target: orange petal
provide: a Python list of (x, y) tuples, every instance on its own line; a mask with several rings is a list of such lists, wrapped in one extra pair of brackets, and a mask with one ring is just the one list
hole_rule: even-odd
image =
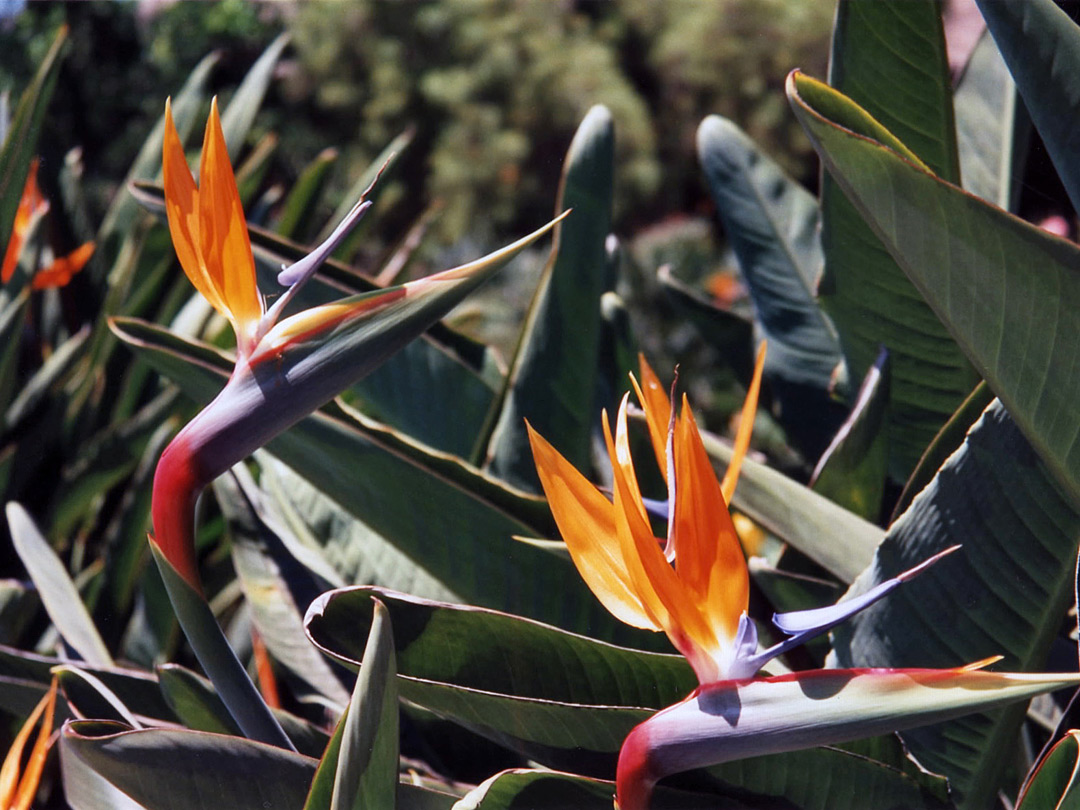
[(84, 244), (66, 256), (54, 260), (49, 266), (35, 274), (31, 283), (31, 287), (36, 290), (62, 287), (67, 285), (75, 274), (79, 272), (86, 264), (94, 253), (95, 243), (91, 241)]
[(649, 526), (634, 476), (626, 424), (626, 400), (625, 396), (618, 415), (615, 440), (611, 436), (610, 427), (605, 416), (604, 423), (605, 439), (612, 459), (614, 484), (616, 527), (628, 569), (639, 597), (646, 608), (653, 613), (673, 644), (687, 657), (700, 679), (715, 679), (715, 656), (720, 646), (713, 628), (708, 623), (703, 612), (705, 606), (699, 604), (667, 561)]
[(539, 477), (553, 515), (573, 561), (585, 582), (605, 607), (618, 619), (632, 626), (656, 630), (662, 629), (651, 618), (634, 589), (616, 537), (613, 506), (600, 492), (526, 422), (529, 438)]
[(238, 340), (251, 336), (262, 315), (262, 304), (257, 290), (254, 264), (246, 222), (222, 130), (217, 103), (214, 98), (205, 131), (200, 171), (198, 202), (200, 248), (208, 271), (221, 296), (238, 334)]
[(704, 447), (692, 412), (684, 395), (681, 412), (675, 428), (675, 472), (678, 496), (675, 500), (671, 537), (675, 551), (675, 565), (680, 578), (705, 613), (717, 636), (728, 642), (735, 638), (740, 616), (748, 607), (748, 573), (740, 544), (713, 468)]
[(199, 193), (188, 167), (181, 142), (171, 114), (171, 101), (167, 100), (164, 138), (163, 143), (163, 177), (167, 218), (174, 248), (181, 266), (193, 285), (216, 310), (229, 318), (229, 313), (218, 287), (210, 275), (201, 246), (199, 216)]
[[(52, 729), (57, 690), (57, 684), (54, 679), (49, 690), (32, 712), (16, 736), (0, 769), (0, 808), (26, 810), (36, 794), (48, 749), (48, 744)], [(21, 781), (19, 775), (23, 750), (35, 726), (44, 712), (45, 716)]]
[(34, 216), (47, 210), (47, 203), (42, 196), (36, 182), (39, 160), (35, 157), (31, 162), (28, 173), (16, 212), (11, 234), (0, 270), (0, 282), (7, 283), (12, 277), (20, 255), (27, 231)]
[(721, 483), (721, 487), (725, 502), (730, 503), (737, 484), (742, 462), (749, 447), (757, 406), (761, 380), (766, 351), (766, 344), (763, 340), (758, 350), (754, 373), (741, 413), (732, 457)]
[(646, 360), (644, 354), (639, 353), (639, 366), (641, 377), (641, 387), (631, 374), (631, 381), (639, 401), (645, 412), (650, 436), (657, 462), (666, 482), (668, 474), (667, 452), (666, 451), (671, 411), (671, 405), (668, 392), (664, 389), (655, 373)]

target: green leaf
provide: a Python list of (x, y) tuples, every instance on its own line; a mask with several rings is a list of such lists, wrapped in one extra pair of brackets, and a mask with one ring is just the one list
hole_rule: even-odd
[(842, 360), (837, 333), (815, 300), (818, 278), (824, 261), (820, 245), (818, 205), (812, 195), (784, 174), (735, 124), (718, 116), (708, 116), (696, 133), (698, 154), (725, 233), (730, 242), (755, 305), (755, 313), (769, 346), (764, 373), (779, 400), (787, 429), (816, 455), (822, 449), (838, 422), (837, 410), (829, 395), (834, 371)]
[(289, 750), (294, 749), (291, 742), (253, 684), (229, 644), (202, 594), (195, 591), (174, 568), (155, 543), (151, 542), (151, 549), (177, 617), (192, 648), (232, 717), (247, 736)]
[(376, 597), (368, 640), (347, 715), (342, 718), (343, 728), (331, 802), (331, 810), (359, 810), (370, 807), (394, 809), (399, 740), (398, 697), (393, 633), (388, 611)]
[(1018, 105), (1017, 91), (1007, 68), (989, 33), (984, 29), (971, 55), (954, 93), (954, 105), (962, 185), (966, 190), (1006, 210), (1014, 210), (1020, 184), (1013, 179), (1022, 176), (1022, 166), (1030, 123), (1028, 116)]
[(66, 642), (91, 666), (111, 666), (112, 658), (66, 569), (24, 508), (16, 502), (8, 502), (5, 510), (14, 547), (36, 587), (52, 622)]
[(1080, 107), (1080, 27), (1051, 0), (976, 0), (996, 44), (1014, 79), (1034, 124), (1074, 206), (1080, 208), (1080, 169), (1076, 157), (1080, 136), (1071, 122), (1072, 113)]
[(325, 188), (338, 159), (338, 151), (333, 148), (326, 148), (302, 171), (283, 202), (280, 216), (277, 221), (275, 229), (281, 236), (290, 239), (303, 239), (311, 226), (313, 213)]
[(905, 486), (894, 507), (893, 513), (888, 523), (893, 523), (910, 505), (913, 500), (933, 478), (944, 463), (962, 444), (968, 431), (995, 398), (993, 393), (985, 382), (980, 383), (944, 426), (927, 449)]
[[(822, 239), (826, 260), (819, 290), (821, 305), (830, 315), (839, 334), (849, 379), (862, 380), (883, 344), (889, 349), (892, 363), (889, 422), (889, 474), (896, 481), (905, 481), (930, 441), (979, 380), (950, 335), (880, 241), (880, 234), (866, 223), (841, 190), (844, 179), (827, 175), (822, 182)], [(876, 2), (846, 2), (839, 4), (829, 83), (865, 107), (875, 129), (890, 132), (941, 177), (955, 182), (959, 177), (948, 66), (938, 4), (930, 0), (880, 0)]]
[[(850, 582), (863, 571), (873, 558), (874, 551), (886, 534), (882, 529), (779, 472), (750, 458), (745, 458), (732, 504), (771, 533), (782, 539), (846, 583)], [(702, 435), (708, 455), (725, 467), (731, 461), (732, 447), (704, 431)]]
[[(162, 698), (156, 678), (146, 672), (118, 667), (99, 668), (85, 665), (81, 670), (91, 673), (117, 695), (122, 696), (124, 704), (137, 714), (171, 723), (177, 720)], [(44, 689), (51, 681), (53, 669), (70, 663), (60, 659), (0, 646), (0, 676), (39, 683)]]
[[(864, 125), (864, 114), (852, 102), (814, 81), (795, 73), (789, 79), (789, 94), (796, 112), (829, 169), (855, 201), (867, 221), (944, 322), (1051, 469), (1075, 493), (1080, 493), (1080, 413), (1074, 405), (1080, 398), (1080, 378), (1073, 371), (1080, 346), (1080, 276), (1074, 271), (1080, 261), (1080, 250), (924, 172), (876, 140)], [(837, 119), (831, 120), (818, 112), (823, 103)], [(894, 380), (902, 371), (894, 365)]]
[(286, 808), (301, 807), (314, 770), (314, 760), (286, 750), (236, 737), (187, 730), (157, 729), (131, 730), (123, 724), (94, 721), (80, 721), (67, 724), (62, 731), (60, 741), (63, 763), (70, 759), (94, 772), (148, 810), (179, 808), (190, 810), (229, 808), (263, 810), (268, 806)]
[(587, 469), (590, 462), (590, 442), (597, 415), (594, 402), (601, 323), (600, 298), (603, 292), (606, 263), (605, 242), (611, 228), (614, 161), (614, 125), (609, 109), (597, 104), (587, 114), (576, 132), (565, 161), (555, 212), (574, 209), (555, 233), (552, 253), (533, 298), (504, 389), (499, 415), (487, 448), (486, 465), (498, 476), (527, 491), (539, 492), (539, 484), (525, 428), (525, 418), (579, 469)]
[[(1028, 672), (1041, 668), (1073, 594), (1080, 516), (999, 402), (994, 401), (932, 481), (890, 529), (871, 566), (852, 588), (850, 595), (860, 593), (952, 545), (963, 544), (963, 549), (833, 631), (835, 655), (841, 666), (957, 666), (1002, 653), (1005, 668)], [(980, 715), (904, 735), (912, 753), (929, 769), (947, 775), (963, 808), (983, 808), (995, 793), (1024, 711), (1020, 707), (989, 715)]]
[(1038, 765), (1029, 783), (1017, 802), (1016, 810), (1065, 810), (1076, 806), (1080, 799), (1080, 731), (1070, 730), (1048, 753)]
[(420, 680), (449, 684), (472, 690), (571, 703), (660, 708), (684, 697), (696, 684), (692, 671), (682, 656), (644, 652), (618, 647), (505, 613), (474, 607), (453, 605), (368, 586), (335, 590), (319, 598), (309, 609), (305, 622), (309, 637), (321, 649), (354, 666), (363, 659), (363, 630), (372, 624), (372, 596), (386, 606), (395, 630), (397, 668), (402, 680), (402, 696), (409, 699), (407, 680)]
[(221, 124), (228, 150), (234, 161), (238, 159), (241, 148), (266, 93), (278, 61), (289, 40), (289, 34), (283, 33), (278, 36), (265, 50), (249, 70), (221, 115)]
[(158, 681), (166, 702), (184, 726), (192, 730), (239, 736), (241, 731), (224, 705), (208, 683), (185, 668), (175, 664), (165, 664), (157, 668)]
[(29, 86), (23, 91), (3, 143), (0, 147), (0, 243), (5, 246), (9, 243), (17, 210), (47, 108), (53, 94), (59, 74), (68, 34), (68, 27), (62, 25)]
[(0, 411), (6, 411), (19, 386), (19, 375), (16, 367), (25, 319), (26, 308), (30, 295), (30, 287), (25, 285), (18, 295), (12, 297), (0, 292)]
[[(292, 562), (288, 577), (293, 584), (305, 574), (295, 572), (296, 562), (285, 548), (280, 529), (272, 525), (262, 516), (265, 511), (260, 493), (244, 467), (238, 464), (232, 474), (220, 477), (214, 485), (222, 511), (229, 522), (233, 562), (256, 628), (272, 656), (285, 667), (292, 680), (299, 680), (311, 692), (321, 695), (341, 708), (349, 702), (349, 692), (341, 683), (326, 661), (304, 638), (303, 612), (317, 594), (314, 577), (306, 576), (302, 595), (300, 587), (290, 588), (284, 566)], [(262, 478), (264, 485), (271, 474), (264, 472)]]
[(886, 477), (887, 449), (885, 428), (889, 395), (890, 375), (887, 351), (883, 350), (863, 381), (851, 412), (822, 456), (811, 478), (810, 488), (869, 521), (875, 522), (879, 520)]

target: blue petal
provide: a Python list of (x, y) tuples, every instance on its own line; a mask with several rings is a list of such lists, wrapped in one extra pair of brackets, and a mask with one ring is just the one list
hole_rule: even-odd
[(880, 584), (864, 594), (828, 607), (777, 614), (773, 618), (773, 625), (791, 637), (761, 652), (742, 657), (742, 649), (736, 667), (739, 674), (731, 677), (748, 677), (753, 674), (770, 660), (823, 633), (882, 598), (905, 582), (921, 573), (942, 558), (959, 549), (959, 545), (944, 550), (898, 576)]

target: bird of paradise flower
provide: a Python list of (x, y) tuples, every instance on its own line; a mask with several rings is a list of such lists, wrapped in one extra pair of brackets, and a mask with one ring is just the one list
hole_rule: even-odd
[[(1080, 676), (983, 672), (1001, 656), (954, 669), (873, 669), (815, 670), (765, 678), (755, 677), (767, 662), (833, 627), (883, 597), (959, 547), (950, 548), (859, 596), (828, 607), (773, 615), (772, 624), (787, 638), (761, 650), (756, 626), (747, 614), (750, 577), (728, 508), (749, 443), (764, 360), (763, 345), (742, 413), (732, 459), (722, 483), (716, 477), (684, 394), (678, 414), (653, 371), (641, 356), (641, 382), (630, 379), (643, 409), (654, 453), (668, 488), (667, 501), (652, 504), (642, 497), (631, 456), (627, 414), (629, 394), (622, 398), (613, 435), (606, 411), (601, 421), (613, 476), (611, 498), (593, 485), (530, 426), (528, 430), (537, 471), (557, 525), (578, 570), (595, 595), (613, 615), (632, 626), (664, 632), (695, 670), (700, 686), (684, 700), (661, 711), (634, 728), (621, 746), (616, 775), (616, 806), (624, 810), (647, 809), (655, 784), (664, 776), (739, 758), (834, 743), (934, 722), (1078, 682)], [(661, 541), (654, 536), (649, 519), (650, 510), (667, 519), (667, 537)]]

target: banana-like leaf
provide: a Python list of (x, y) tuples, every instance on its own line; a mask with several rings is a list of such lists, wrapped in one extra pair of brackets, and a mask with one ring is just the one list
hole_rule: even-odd
[(251, 681), (225, 636), (203, 595), (195, 590), (172, 565), (152, 540), (151, 550), (179, 622), (200, 662), (236, 723), (248, 737), (289, 750), (295, 750), (291, 742)]
[[(764, 464), (746, 457), (731, 504), (770, 532), (786, 542), (836, 576), (844, 583), (849, 583), (864, 570), (873, 558), (874, 551), (886, 534), (879, 527)], [(726, 467), (732, 459), (732, 447), (711, 434), (702, 432), (705, 447), (710, 457)]]
[(319, 648), (354, 666), (363, 659), (363, 630), (372, 624), (373, 598), (385, 604), (393, 624), (398, 672), (403, 679), (402, 696), (410, 699), (404, 679), (445, 683), (473, 690), (572, 703), (660, 708), (684, 697), (696, 684), (692, 671), (682, 656), (643, 652), (615, 646), (502, 612), (437, 602), (379, 588), (361, 587), (336, 590), (322, 596), (309, 609), (305, 622), (308, 635)]
[(165, 664), (157, 668), (158, 680), (165, 700), (184, 726), (192, 730), (236, 736), (241, 736), (241, 731), (210, 685), (189, 670), (174, 664)]
[(1021, 175), (1031, 121), (1019, 105), (1016, 87), (1002, 58), (988, 31), (984, 30), (970, 57), (954, 93), (954, 107), (962, 185), (968, 191), (1006, 210), (1013, 210), (1020, 184), (1013, 180)]
[(764, 370), (775, 396), (780, 400), (785, 426), (794, 439), (814, 456), (820, 452), (839, 423), (837, 409), (829, 394), (834, 370), (843, 361), (836, 331), (816, 301), (817, 282), (824, 262), (820, 244), (818, 205), (812, 195), (784, 174), (735, 124), (718, 116), (708, 116), (696, 133), (698, 154), (725, 233), (730, 242), (751, 295), (764, 337), (770, 342)]
[(110, 666), (114, 662), (66, 569), (24, 508), (16, 502), (9, 502), (6, 507), (6, 515), (14, 547), (36, 587), (51, 620), (67, 644), (92, 666)]
[[(426, 467), (373, 434), (360, 433), (351, 423), (317, 412), (270, 442), (269, 450), (414, 560), (422, 560), (424, 568), (467, 602), (503, 609), (603, 637), (643, 642), (642, 634), (615, 621), (593, 597), (567, 560), (511, 538), (530, 534), (531, 528), (479, 494), (444, 475), (438, 466)], [(113, 320), (113, 328), (159, 370), (175, 380), (188, 395), (202, 403), (213, 399), (228, 372), (229, 361), (213, 349), (184, 341), (166, 331), (130, 320)], [(438, 525), (441, 537), (455, 537), (455, 543), (438, 542), (430, 530)]]
[[(889, 418), (889, 473), (897, 482), (906, 480), (930, 441), (979, 380), (967, 359), (880, 241), (879, 235), (867, 225), (830, 174), (822, 182), (822, 241), (827, 262), (819, 288), (821, 304), (832, 318), (839, 335), (850, 379), (862, 380), (883, 344), (889, 349), (893, 367)], [(953, 182), (959, 179), (949, 75), (939, 5), (931, 0), (882, 0), (875, 2), (842, 2), (838, 6), (829, 83), (855, 100), (937, 174)]]
[[(156, 678), (145, 672), (126, 668), (86, 666), (79, 668), (94, 675), (114, 693), (123, 696), (124, 704), (136, 714), (175, 724), (177, 719), (162, 698)], [(60, 659), (0, 646), (0, 676), (35, 683), (44, 688), (48, 686), (54, 668), (70, 663)]]
[[(303, 571), (295, 571), (298, 567), (287, 551), (279, 529), (265, 518), (261, 494), (242, 465), (238, 465), (233, 474), (219, 478), (214, 485), (223, 512), (229, 522), (233, 562), (246, 599), (251, 608), (254, 625), (273, 657), (284, 666), (292, 680), (304, 684), (306, 690), (320, 695), (340, 707), (347, 706), (349, 693), (325, 660), (304, 638), (303, 612), (317, 595), (315, 578)], [(264, 485), (270, 473), (263, 472)]]
[[(890, 529), (872, 564), (848, 594), (861, 593), (927, 556), (959, 543), (964, 546), (949, 562), (931, 570), (834, 631), (834, 650), (840, 666), (952, 666), (998, 654), (1005, 655), (1004, 668), (1031, 671), (1042, 666), (1075, 587), (1075, 562), (1080, 534), (1080, 516), (999, 402), (991, 403), (962, 445)], [(977, 715), (904, 735), (913, 754), (927, 767), (948, 776), (963, 808), (983, 808), (996, 792), (1009, 747), (1002, 742), (1014, 736), (1024, 713), (1019, 708), (989, 715)]]
[(398, 693), (393, 632), (388, 611), (382, 603), (375, 599), (373, 616), (362, 662), (347, 714), (340, 720), (343, 727), (330, 806), (330, 810), (360, 810), (370, 807), (394, 809), (399, 749)]
[[(896, 146), (851, 100), (796, 72), (789, 77), (788, 91), (793, 107), (830, 172), (849, 194), (875, 233), (920, 290), (1053, 471), (1075, 493), (1080, 493), (1080, 411), (1074, 406), (1080, 397), (1080, 377), (1073, 373), (1080, 351), (1080, 248), (1052, 236), (934, 177), (895, 151)], [(894, 364), (894, 380), (902, 368)]]
[(1037, 769), (1017, 802), (1016, 810), (1065, 810), (1077, 806), (1080, 801), (1080, 731), (1070, 730), (1047, 754), (1037, 765)]
[[(93, 797), (101, 794), (88, 780), (91, 773), (111, 787), (110, 795), (118, 791), (133, 803), (115, 805), (118, 810), (139, 807), (149, 810), (214, 810), (225, 807), (247, 810), (302, 807), (317, 764), (315, 759), (245, 739), (194, 731), (170, 729), (131, 730), (123, 724), (89, 721), (66, 723), (60, 737), (62, 773), (68, 800), (81, 796), (85, 786)], [(404, 782), (398, 786), (397, 803), (398, 810), (449, 810), (453, 797)], [(114, 805), (92, 801), (76, 804), (77, 810), (106, 810)]]
[(906, 484), (894, 507), (894, 511), (888, 523), (891, 525), (910, 505), (915, 496), (930, 482), (944, 463), (962, 444), (967, 433), (995, 398), (993, 393), (985, 382), (980, 383), (943, 427), (926, 451)]
[(587, 113), (576, 133), (566, 157), (556, 206), (557, 210), (575, 209), (555, 234), (552, 253), (532, 301), (501, 399), (501, 409), (487, 448), (486, 466), (500, 477), (521, 488), (538, 493), (539, 484), (525, 428), (525, 420), (555, 444), (570, 462), (580, 469), (589, 468), (590, 444), (597, 413), (594, 404), (601, 323), (600, 301), (607, 262), (605, 244), (611, 227), (614, 165), (614, 124), (608, 108), (596, 105)]
[(887, 447), (886, 422), (890, 377), (887, 351), (882, 350), (860, 387), (851, 413), (834, 437), (815, 468), (810, 483), (811, 488), (869, 521), (876, 522), (880, 515), (887, 470)]
[(9, 243), (18, 206), (36, 147), (42, 123), (57, 82), (68, 35), (68, 27), (62, 25), (29, 86), (23, 92), (3, 142), (0, 146), (0, 243), (6, 247)]
[(1080, 108), (1080, 27), (1051, 0), (976, 0), (998, 48), (1014, 79), (1037, 130), (1074, 206), (1080, 207), (1080, 169), (1076, 157), (1080, 136), (1070, 122), (1072, 112)]

